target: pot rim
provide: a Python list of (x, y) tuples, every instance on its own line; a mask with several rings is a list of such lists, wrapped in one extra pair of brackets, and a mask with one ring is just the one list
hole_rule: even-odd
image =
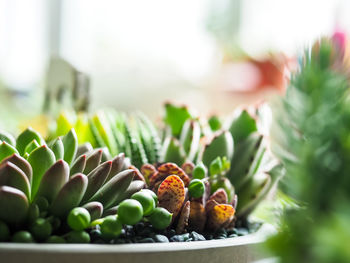
[(17, 253), (30, 252), (35, 252), (48, 253), (52, 252), (65, 253), (84, 253), (88, 254), (103, 253), (152, 253), (156, 252), (179, 251), (199, 250), (213, 248), (221, 248), (237, 246), (253, 245), (264, 242), (266, 238), (277, 231), (271, 224), (264, 223), (257, 232), (243, 236), (236, 237), (217, 240), (198, 241), (186, 242), (156, 243), (143, 243), (121, 244), (40, 244), (6, 243), (0, 243), (0, 252), (13, 252)]

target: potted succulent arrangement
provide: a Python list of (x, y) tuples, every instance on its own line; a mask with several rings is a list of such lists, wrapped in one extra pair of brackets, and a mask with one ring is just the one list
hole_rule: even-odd
[(46, 139), (30, 127), (15, 137), (5, 132), (0, 132), (0, 243), (0, 256), (10, 261), (43, 260), (69, 261), (75, 259), (87, 259), (91, 262), (111, 261), (126, 262), (142, 259), (147, 262), (157, 262), (159, 255), (165, 255), (169, 263), (193, 257), (200, 261), (247, 262), (253, 259), (254, 255), (249, 249), (266, 238), (267, 226), (248, 221), (248, 216), (270, 191), (281, 176), (283, 171), (267, 149), (266, 137), (259, 132), (258, 109), (253, 114), (242, 109), (224, 122), (215, 116), (207, 120), (194, 115), (187, 107), (166, 103), (163, 127), (157, 128), (143, 113), (126, 114), (109, 110), (100, 111), (92, 115), (85, 113), (63, 113), (54, 121)]

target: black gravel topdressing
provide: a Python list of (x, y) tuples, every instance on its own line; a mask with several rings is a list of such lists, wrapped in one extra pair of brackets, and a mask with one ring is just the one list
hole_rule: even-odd
[(101, 238), (101, 233), (98, 226), (94, 229), (90, 231), (90, 235), (92, 243), (99, 244), (117, 244), (140, 243), (159, 243), (180, 242), (203, 241), (207, 240), (220, 239), (233, 238), (239, 236), (243, 236), (257, 231), (260, 227), (262, 223), (245, 223), (243, 227), (242, 224), (238, 224), (239, 227), (230, 229), (220, 229), (214, 233), (198, 233), (194, 231), (187, 233), (178, 235), (174, 229), (171, 229), (160, 231), (153, 228), (148, 224), (143, 222), (141, 222), (133, 226), (125, 226), (121, 234), (118, 238), (110, 240), (105, 240)]

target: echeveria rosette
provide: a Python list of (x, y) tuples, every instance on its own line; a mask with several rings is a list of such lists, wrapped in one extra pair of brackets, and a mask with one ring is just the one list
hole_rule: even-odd
[[(124, 154), (120, 154), (111, 160), (103, 160), (109, 156), (105, 149), (86, 150), (84, 145), (79, 150), (77, 137), (73, 128), (62, 138), (58, 138), (47, 145), (44, 139), (35, 131), (29, 128), (18, 136), (14, 146), (14, 140), (5, 140), (1, 143), (0, 150), (1, 161), (0, 166), (0, 220), (7, 224), (10, 229), (16, 229), (26, 227), (37, 229), (46, 225), (48, 220), (53, 229), (48, 235), (53, 233), (66, 222), (66, 217), (73, 208), (83, 206), (91, 213), (91, 218), (96, 219), (100, 218), (103, 212), (116, 205), (125, 198), (144, 187), (144, 183), (140, 182), (137, 186), (127, 191), (132, 182), (135, 172), (131, 169), (126, 169)], [(45, 241), (42, 236), (40, 237), (33, 231), (34, 239), (38, 241)], [(37, 142), (37, 146), (28, 151), (28, 145), (32, 145), (33, 141)], [(77, 152), (83, 153), (77, 157)], [(46, 220), (41, 223), (41, 219)]]

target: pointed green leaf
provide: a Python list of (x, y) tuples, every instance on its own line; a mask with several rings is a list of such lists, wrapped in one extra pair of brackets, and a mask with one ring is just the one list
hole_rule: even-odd
[(18, 151), (12, 146), (6, 142), (4, 141), (0, 142), (0, 162), (6, 158), (12, 155), (17, 153), (18, 155)]
[(236, 143), (237, 143), (246, 138), (253, 132), (257, 131), (257, 126), (256, 119), (251, 116), (247, 111), (248, 110), (243, 110), (236, 113), (236, 114), (229, 124), (229, 125), (228, 129), (232, 136), (235, 142)]
[(257, 170), (260, 163), (262, 157), (267, 147), (263, 143), (263, 136), (257, 133), (253, 133), (236, 145), (235, 152), (231, 161), (231, 167), (229, 171), (226, 176), (230, 180), (237, 190), (244, 184), (248, 181), (250, 177), (254, 175)]
[(83, 144), (78, 146), (78, 149), (76, 154), (76, 158), (77, 158), (83, 154), (88, 154), (88, 153), (93, 151), (93, 147), (92, 147), (91, 143), (87, 142)]
[(205, 166), (209, 167), (212, 161), (218, 157), (226, 157), (229, 161), (232, 158), (234, 150), (234, 144), (233, 139), (231, 135), (228, 131), (223, 131), (214, 136), (214, 137), (204, 148), (201, 155), (201, 159)]
[(101, 218), (101, 217), (103, 213), (103, 205), (99, 202), (90, 202), (86, 204), (83, 207), (88, 210), (89, 214), (90, 212), (91, 221), (93, 221), (97, 219)]
[(59, 160), (48, 169), (43, 176), (41, 180), (39, 188), (37, 192), (36, 197), (44, 197), (49, 201), (47, 202), (51, 203), (58, 193), (64, 184), (68, 181), (69, 177), (69, 166), (63, 159)]
[(0, 141), (4, 141), (11, 145), (11, 146), (15, 147), (16, 145), (16, 141), (14, 137), (9, 133), (4, 131), (0, 131)]
[(239, 201), (237, 207), (237, 217), (243, 217), (251, 212), (256, 206), (266, 195), (268, 193), (272, 183), (271, 176), (266, 173), (257, 173), (243, 186), (237, 194), (239, 197)]
[(163, 145), (162, 154), (162, 161), (165, 162), (172, 162), (178, 164), (180, 167), (185, 161), (186, 155), (182, 146), (177, 138), (173, 137), (168, 137), (165, 141)]
[(35, 139), (29, 143), (26, 147), (24, 152), (29, 154), (34, 150), (39, 147), (41, 146), (39, 144)]
[(111, 169), (112, 163), (111, 161), (107, 161), (97, 167), (87, 175), (88, 179), (88, 185), (84, 196), (83, 201), (89, 200), (105, 182)]
[(165, 123), (169, 125), (171, 129), (172, 133), (172, 135), (176, 137), (180, 135), (181, 130), (186, 120), (193, 117), (186, 106), (177, 106), (166, 102), (165, 107), (165, 117), (164, 119)]
[(59, 160), (64, 158), (64, 146), (61, 137), (58, 137), (53, 143), (50, 148), (52, 148), (51, 149), (55, 155), (56, 160)]
[(29, 155), (28, 160), (28, 161), (31, 165), (33, 170), (32, 191), (32, 198), (34, 198), (36, 194), (40, 184), (41, 179), (44, 174), (55, 162), (55, 156), (53, 152), (45, 145), (43, 145), (35, 150)]
[(16, 147), (20, 155), (24, 156), (26, 146), (34, 140), (35, 140), (40, 144), (38, 145), (43, 145), (45, 144), (45, 140), (43, 139), (39, 133), (30, 127), (29, 127), (21, 133), (18, 137), (16, 143)]
[(121, 194), (118, 197), (115, 201), (114, 204), (115, 205), (119, 204), (122, 201), (129, 198), (135, 193), (139, 191), (144, 188), (145, 188), (146, 185), (144, 181), (139, 180), (136, 180), (132, 181), (128, 188)]
[(64, 160), (70, 165), (74, 159), (77, 151), (78, 145), (78, 141), (76, 133), (74, 129), (72, 129), (63, 137), (62, 141), (64, 146)]
[(80, 203), (85, 193), (88, 183), (87, 177), (83, 174), (76, 174), (71, 177), (69, 181), (64, 185), (52, 203), (51, 207), (51, 211), (53, 215), (57, 216), (62, 217), (66, 216), (72, 208), (79, 206)]
[(105, 162), (110, 160), (111, 158), (112, 160), (112, 157), (108, 148), (107, 147), (103, 147), (101, 148), (102, 150), (102, 157), (101, 162)]
[(124, 153), (120, 153), (120, 154), (116, 156), (116, 157), (112, 159), (112, 166), (110, 172), (106, 181), (108, 181), (112, 178), (117, 174), (122, 171), (124, 164), (125, 155)]
[(82, 173), (84, 171), (86, 163), (86, 155), (84, 154), (82, 155), (81, 155), (76, 159), (72, 165), (71, 169), (70, 170), (70, 176), (71, 176), (77, 173)]
[(0, 186), (0, 219), (8, 223), (13, 224), (22, 222), (26, 218), (29, 206), (28, 200), (25, 194), (21, 191), (12, 187), (8, 186)]
[(14, 164), (10, 162), (5, 162), (7, 163), (3, 163), (0, 167), (0, 186), (10, 186), (17, 189), (22, 191), (29, 199), (30, 196), (30, 183), (27, 177), (21, 169), (19, 168)]
[(96, 194), (89, 200), (92, 201), (97, 201), (102, 203), (105, 208), (108, 208), (114, 205), (119, 196), (123, 194), (124, 192), (129, 186), (132, 181), (135, 172), (131, 169), (130, 169), (123, 171), (118, 174), (115, 176), (98, 190)]
[(102, 157), (102, 153), (103, 153), (102, 149), (98, 149), (91, 153), (91, 155), (87, 158), (85, 167), (84, 172), (84, 174), (88, 174), (93, 170), (100, 164)]
[(1, 164), (5, 163), (6, 162), (10, 162), (14, 164), (24, 172), (28, 179), (31, 185), (32, 179), (32, 168), (28, 161), (24, 159), (24, 158), (17, 154), (14, 154), (9, 157), (3, 160)]

